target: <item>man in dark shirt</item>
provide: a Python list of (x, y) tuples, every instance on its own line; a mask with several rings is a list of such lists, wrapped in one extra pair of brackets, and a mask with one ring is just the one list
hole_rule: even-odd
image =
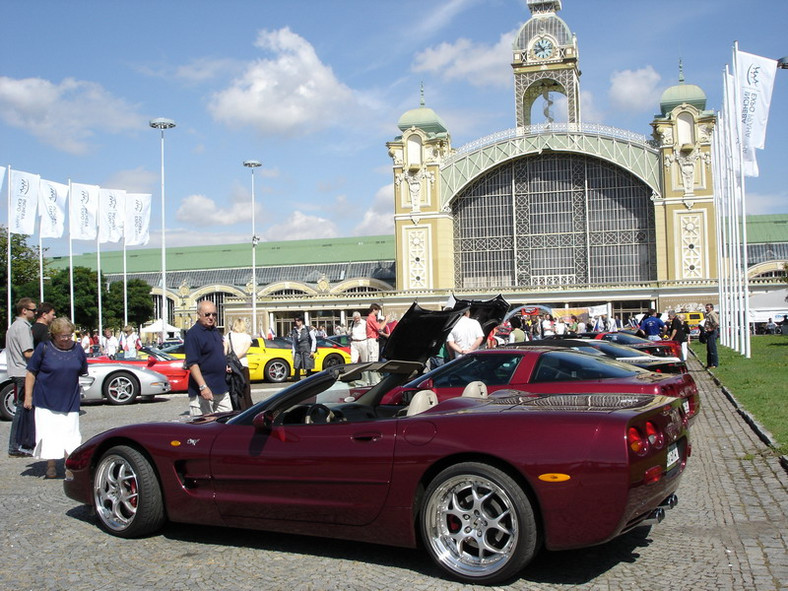
[(199, 302), (197, 310), (198, 318), (194, 326), (187, 331), (184, 343), (185, 365), (190, 371), (188, 390), (190, 415), (194, 417), (215, 412), (226, 412), (233, 411), (225, 378), (228, 368), (225, 358), (223, 339), (216, 327), (217, 321), (217, 310), (212, 301), (204, 300)]
[(56, 317), (54, 306), (50, 303), (46, 302), (41, 302), (38, 307), (36, 313), (36, 320), (32, 327), (32, 333), (34, 344), (34, 349), (41, 342), (45, 342), (50, 340), (49, 329), (50, 324)]

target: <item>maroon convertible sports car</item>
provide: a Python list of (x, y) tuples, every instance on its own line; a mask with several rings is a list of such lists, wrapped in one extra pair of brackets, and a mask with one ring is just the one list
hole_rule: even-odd
[(439, 403), (434, 391), (420, 391), (405, 405), (382, 404), (384, 395), (422, 370), (422, 360), (440, 345), (462, 311), (424, 312), (414, 305), (408, 313), (423, 314), (432, 336), (416, 355), (412, 340), (403, 350), (403, 359), (395, 359), (397, 330), (387, 345), (388, 361), (331, 368), (297, 383), (240, 414), (208, 416), (186, 423), (153, 423), (121, 427), (93, 437), (70, 455), (66, 465), (75, 475), (63, 484), (69, 497), (94, 507), (101, 528), (120, 537), (144, 536), (158, 531), (166, 521), (216, 525), (325, 536), (410, 547), (422, 542), (435, 563), (450, 576), (469, 583), (495, 584), (514, 578), (542, 546), (555, 550), (600, 544), (636, 526), (659, 521), (676, 500), (675, 494), (690, 451), (686, 416), (679, 398), (632, 393), (552, 395), (526, 395), (512, 388), (488, 394), (482, 382), (471, 382), (462, 395)]

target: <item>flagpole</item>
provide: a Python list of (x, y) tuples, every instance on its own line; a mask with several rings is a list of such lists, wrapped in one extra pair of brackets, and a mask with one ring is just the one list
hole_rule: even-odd
[[(96, 241), (97, 247), (97, 290), (98, 312), (98, 323), (99, 339), (103, 334), (102, 309), (102, 292), (101, 267), (100, 232), (97, 232), (97, 237)], [(99, 213), (100, 211), (101, 203), (101, 199), (99, 199)], [(100, 220), (100, 213), (99, 217)]]
[(11, 186), (11, 166), (8, 164), (7, 177), (8, 175), (7, 188), (7, 268), (7, 307), (8, 311), (7, 318), (7, 327), (10, 328), (12, 321), (13, 314), (12, 309), (12, 297), (11, 286), (12, 282), (11, 269)]
[(123, 248), (123, 275), (124, 295), (124, 321), (123, 326), (125, 327), (128, 323), (128, 305), (127, 282), (127, 271), (126, 248), (126, 236), (124, 231)]
[(70, 318), (73, 325), (75, 321), (74, 284), (73, 263), (73, 246), (72, 241), (73, 217), (73, 205), (72, 182), (70, 178), (68, 179), (69, 189), (69, 195), (70, 199), (69, 206), (69, 286), (70, 308), (71, 309)]

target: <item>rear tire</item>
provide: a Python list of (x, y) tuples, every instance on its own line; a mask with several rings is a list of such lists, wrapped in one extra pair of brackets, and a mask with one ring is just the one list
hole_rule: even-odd
[(335, 354), (331, 354), (324, 358), (322, 365), (322, 368), (325, 369), (339, 365), (344, 365), (344, 358), (340, 355)]
[(13, 420), (13, 418), (16, 413), (16, 408), (14, 400), (14, 385), (12, 381), (10, 381), (0, 388), (0, 417), (5, 420)]
[(93, 501), (101, 528), (113, 535), (124, 538), (132, 538), (152, 534), (161, 528), (166, 520), (162, 493), (157, 476), (148, 460), (137, 450), (128, 446), (116, 446), (104, 453), (99, 461), (94, 474)]
[(538, 531), (532, 507), (527, 495), (511, 477), (502, 471), (486, 464), (467, 462), (445, 468), (427, 487), (419, 517), (422, 539), (431, 559), (451, 577), (467, 583), (490, 585), (501, 583), (515, 576), (531, 561), (537, 550)]

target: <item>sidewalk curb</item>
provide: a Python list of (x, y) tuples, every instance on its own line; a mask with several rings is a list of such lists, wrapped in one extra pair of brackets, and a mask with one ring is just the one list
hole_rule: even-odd
[[(746, 410), (741, 406), (735, 397), (719, 380), (712, 372), (701, 363), (702, 367), (720, 389), (733, 406), (736, 411), (744, 420), (758, 437), (762, 441), (772, 449), (776, 449), (777, 445), (772, 434), (762, 425)], [(786, 472), (788, 472), (788, 456), (781, 454), (778, 458), (781, 465)], [(699, 363), (700, 360), (695, 352), (690, 350), (693, 355)]]

